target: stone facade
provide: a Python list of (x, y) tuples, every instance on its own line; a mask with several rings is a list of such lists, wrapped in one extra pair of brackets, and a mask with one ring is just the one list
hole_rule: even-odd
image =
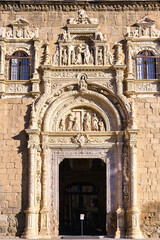
[[(119, 238), (123, 237), (134, 238), (160, 238), (160, 217), (159, 172), (160, 162), (159, 158), (160, 128), (159, 65), (160, 45), (159, 41), (160, 35), (160, 4), (155, 1), (132, 2), (104, 1), (100, 3), (80, 1), (74, 2), (36, 1), (32, 2), (0, 1), (0, 17), (1, 21), (0, 30), (0, 117), (0, 167), (0, 235), (5, 236), (23, 236), (27, 238), (48, 238), (59, 235), (59, 165), (65, 158), (80, 159), (100, 159), (106, 164), (106, 229), (108, 236)], [(11, 79), (11, 56), (21, 50), (31, 57), (30, 63), (31, 75), (30, 79)], [(151, 52), (156, 60), (156, 76), (152, 78), (136, 78), (136, 56), (143, 51)]]

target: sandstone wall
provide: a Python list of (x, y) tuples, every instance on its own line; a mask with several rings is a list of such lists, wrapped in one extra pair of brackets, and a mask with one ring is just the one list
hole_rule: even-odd
[(0, 174), (1, 196), (1, 204), (0, 227), (0, 232), (4, 233), (9, 233), (9, 235), (13, 235), (16, 233), (18, 234), (23, 231), (24, 225), (24, 211), (27, 207), (27, 168), (28, 164), (27, 149), (27, 139), (26, 134), (24, 130), (28, 125), (29, 116), (31, 100), (32, 99), (26, 98), (19, 99), (11, 98), (9, 99), (1, 99), (0, 102), (0, 160)]

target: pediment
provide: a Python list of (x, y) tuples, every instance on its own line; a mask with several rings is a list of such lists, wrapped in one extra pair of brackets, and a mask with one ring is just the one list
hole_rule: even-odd
[(142, 27), (148, 27), (152, 26), (155, 22), (155, 21), (151, 19), (146, 16), (143, 17), (143, 18), (138, 21), (137, 21), (136, 25)]
[(15, 21), (11, 22), (11, 26), (28, 26), (29, 24), (29, 22), (21, 18), (16, 19)]
[(155, 23), (155, 21), (151, 19), (146, 16), (144, 17), (138, 21), (137, 22), (134, 26), (130, 27), (127, 28), (127, 37), (140, 38), (150, 39), (151, 38), (159, 38), (160, 36), (160, 32), (157, 28), (156, 30)]

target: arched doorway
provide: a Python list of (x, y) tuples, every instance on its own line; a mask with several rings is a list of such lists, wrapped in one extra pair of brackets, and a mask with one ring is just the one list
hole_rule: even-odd
[(84, 214), (85, 216), (83, 223), (84, 225), (84, 235), (102, 235), (106, 234), (106, 183), (106, 164), (100, 159), (64, 159), (61, 163), (59, 169), (59, 181), (59, 199), (60, 203), (59, 208), (59, 234), (81, 235), (81, 229), (80, 214)]

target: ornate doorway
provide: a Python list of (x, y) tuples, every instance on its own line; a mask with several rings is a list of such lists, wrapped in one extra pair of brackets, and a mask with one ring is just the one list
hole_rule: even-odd
[(84, 223), (84, 235), (102, 235), (106, 234), (106, 195), (106, 164), (100, 159), (65, 159), (60, 165), (60, 173), (59, 178), (60, 182), (59, 201), (59, 234), (80, 235), (80, 214), (85, 214)]

